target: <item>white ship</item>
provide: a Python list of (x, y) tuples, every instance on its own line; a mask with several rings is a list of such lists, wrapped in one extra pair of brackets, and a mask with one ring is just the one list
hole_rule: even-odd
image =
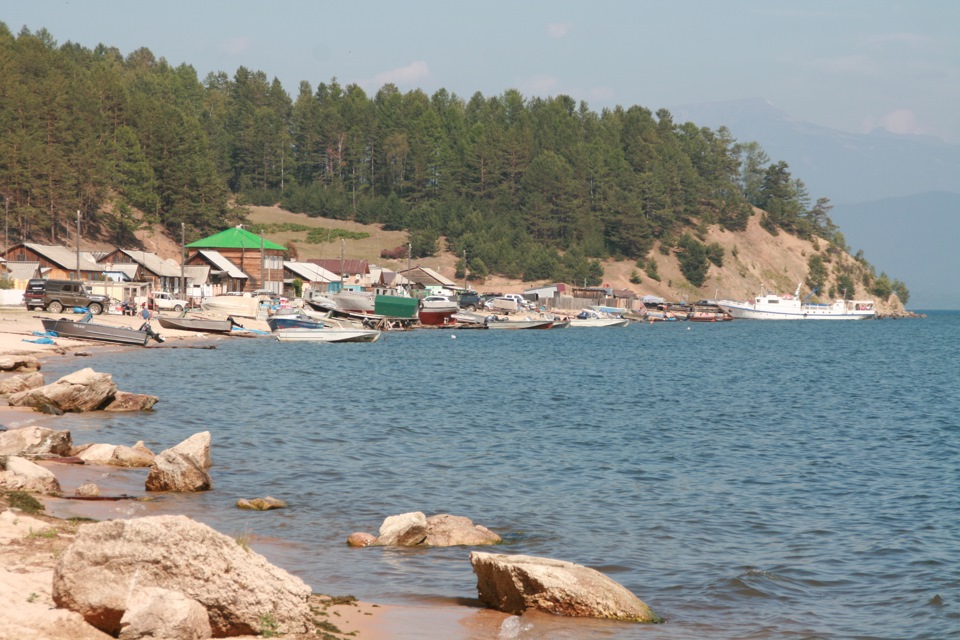
[(720, 300), (717, 304), (721, 309), (737, 319), (780, 320), (857, 320), (875, 317), (876, 312), (874, 300), (849, 300), (837, 299), (833, 303), (823, 304), (805, 303), (799, 296), (801, 284), (796, 291), (793, 295), (780, 295), (769, 293), (762, 294), (749, 301)]

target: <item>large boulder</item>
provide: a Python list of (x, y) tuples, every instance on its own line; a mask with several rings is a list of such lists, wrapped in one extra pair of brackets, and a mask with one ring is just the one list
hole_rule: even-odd
[(150, 467), (145, 483), (146, 491), (160, 491), (191, 492), (211, 490), (213, 487), (212, 478), (194, 457), (169, 449), (162, 452), (155, 457)]
[(376, 542), (376, 546), (415, 546), (424, 542), (427, 535), (427, 524), (425, 515), (421, 512), (412, 512), (386, 517), (379, 530), (379, 535)]
[(79, 458), (88, 464), (100, 464), (104, 465), (109, 464), (117, 448), (115, 445), (104, 443), (94, 443), (81, 448), (79, 447), (73, 450), (73, 455)]
[(122, 618), (131, 605), (131, 595), (138, 590), (155, 587), (179, 593), (201, 604), (207, 612), (213, 637), (258, 634), (266, 615), (276, 623), (276, 632), (290, 634), (305, 633), (312, 628), (308, 598), (312, 591), (302, 580), (270, 564), (266, 559), (230, 538), (184, 516), (155, 516), (136, 519), (108, 521), (81, 526), (75, 541), (63, 552), (54, 570), (52, 596), (57, 606), (79, 613), (93, 626), (115, 636), (122, 632)]
[(136, 590), (131, 596), (128, 606), (121, 619), (120, 623), (122, 628), (119, 635), (120, 640), (128, 640), (176, 638), (178, 640), (204, 640), (211, 637), (211, 629), (207, 612), (203, 605), (179, 592), (155, 587)]
[(132, 447), (121, 445), (116, 446), (108, 464), (121, 467), (147, 467), (151, 466), (155, 458), (155, 454), (146, 447), (141, 440)]
[(32, 372), (11, 376), (0, 381), (0, 395), (6, 395), (40, 387), (45, 383), (44, 378), (42, 374), (38, 372)]
[(22, 491), (32, 493), (51, 495), (61, 495), (61, 486), (52, 472), (24, 458), (15, 456), (2, 456), (0, 460), (0, 489), (8, 491)]
[(242, 499), (238, 500), (235, 506), (240, 509), (263, 511), (286, 508), (287, 504), (282, 500), (269, 496), (261, 498), (247, 499)]
[(121, 412), (144, 411), (151, 410), (159, 400), (159, 397), (145, 394), (140, 394), (122, 391), (118, 390), (112, 399), (108, 401), (106, 405), (102, 407), (104, 411)]
[(65, 376), (49, 385), (9, 395), (8, 402), (13, 406), (28, 406), (40, 411), (47, 410), (51, 407), (62, 412), (82, 412), (100, 409), (116, 395), (117, 388), (110, 374), (96, 372), (89, 367)]
[(205, 469), (212, 466), (210, 450), (211, 442), (211, 436), (209, 431), (194, 434), (174, 447), (173, 446), (172, 450), (192, 457)]
[(55, 430), (44, 427), (34, 426), (27, 427), (0, 432), (0, 455), (35, 456), (53, 455), (58, 456), (69, 456), (72, 449), (72, 438), (69, 430)]
[(503, 541), (500, 536), (481, 525), (476, 525), (467, 517), (444, 514), (437, 514), (427, 518), (427, 536), (424, 544), (440, 547), (463, 545), (487, 545), (498, 544)]
[(478, 596), (482, 603), (493, 609), (517, 615), (528, 609), (534, 609), (558, 615), (656, 623), (663, 621), (649, 607), (628, 590), (606, 576), (590, 568), (561, 560), (521, 555), (490, 554), (475, 551), (471, 553), (470, 560), (477, 578)]
[(0, 357), (0, 371), (11, 371), (29, 373), (39, 371), (41, 367), (40, 361), (37, 357), (26, 355), (16, 355)]
[(150, 467), (155, 458), (155, 454), (146, 447), (141, 440), (132, 447), (100, 443), (93, 443), (75, 447), (70, 453), (87, 464), (98, 464), (125, 467)]

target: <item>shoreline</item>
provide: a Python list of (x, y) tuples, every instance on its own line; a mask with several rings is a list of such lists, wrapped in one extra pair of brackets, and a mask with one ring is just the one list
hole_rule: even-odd
[[(13, 519), (0, 519), (0, 607), (18, 614), (0, 621), (0, 639), (26, 637), (76, 640), (109, 637), (83, 621), (78, 614), (56, 608), (51, 596), (53, 571), (56, 564), (57, 550), (67, 546), (78, 526), (74, 521), (42, 511), (34, 515), (17, 514)], [(354, 638), (360, 640), (384, 640), (391, 638), (419, 637), (426, 628), (433, 634), (453, 640), (459, 638), (496, 637), (505, 614), (466, 604), (381, 605), (357, 600), (343, 594), (325, 594), (332, 602), (324, 607), (330, 638)], [(162, 344), (151, 341), (146, 348), (55, 338), (55, 344), (40, 344), (26, 341), (36, 339), (33, 331), (44, 332), (39, 318), (56, 315), (4, 307), (0, 312), (0, 357), (33, 356), (40, 360), (43, 374), (43, 362), (62, 357), (93, 356), (117, 349), (197, 347), (199, 343), (213, 339), (230, 339), (234, 337), (155, 328), (167, 340)], [(12, 429), (30, 426), (42, 426), (57, 429), (61, 417), (43, 414), (26, 407), (11, 407), (0, 397), (0, 424)], [(103, 314), (95, 322), (137, 328), (143, 323), (139, 317)], [(60, 479), (85, 475), (78, 469), (62, 470), (57, 463), (43, 463)], [(268, 331), (266, 322), (244, 319), (243, 323), (246, 328)], [(105, 520), (111, 515), (104, 501), (103, 508), (94, 510)], [(62, 481), (63, 495), (71, 495), (71, 483)], [(6, 499), (0, 499), (0, 513), (6, 510)], [(90, 465), (89, 473), (98, 474), (99, 466)], [(322, 591), (322, 586), (310, 585), (316, 595)], [(77, 370), (89, 366), (81, 360), (77, 362)], [(41, 503), (63, 499), (42, 497)], [(176, 515), (176, 510), (160, 511)]]

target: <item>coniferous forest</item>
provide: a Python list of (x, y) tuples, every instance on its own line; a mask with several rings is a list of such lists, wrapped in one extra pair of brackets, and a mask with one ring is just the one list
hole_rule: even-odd
[(385, 85), (371, 96), (355, 84), (301, 82), (296, 97), (262, 72), (244, 68), (199, 79), (191, 65), (173, 67), (144, 47), (125, 56), (106, 45), (58, 44), (47, 30), (12, 32), (0, 22), (0, 189), (11, 239), (58, 244), (68, 237), (79, 209), (84, 220), (122, 246), (141, 219), (164, 226), (178, 237), (183, 223), (189, 240), (244, 221), (243, 204), (277, 204), (291, 211), (407, 230), (415, 258), (433, 254), (444, 236), (449, 250), (466, 257), (470, 275), (496, 273), (515, 278), (600, 282), (602, 258), (632, 259), (641, 265), (655, 244), (677, 252), (693, 285), (708, 261), (723, 260), (717, 249), (699, 242), (697, 230), (712, 224), (740, 231), (755, 214), (769, 232), (821, 238), (845, 250), (844, 239), (830, 219), (827, 198), (814, 201), (786, 163), (769, 159), (758, 143), (736, 141), (724, 127), (716, 130), (675, 122), (668, 111), (631, 106), (596, 112), (566, 96), (526, 98), (514, 89), (497, 96), (461, 97), (441, 89), (432, 95)]

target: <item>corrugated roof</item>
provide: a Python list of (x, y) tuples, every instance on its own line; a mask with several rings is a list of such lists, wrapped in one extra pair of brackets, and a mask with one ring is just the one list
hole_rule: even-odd
[[(76, 270), (78, 265), (77, 255), (76, 250), (63, 246), (52, 246), (29, 243), (23, 243), (23, 246), (27, 248), (51, 262), (66, 270)], [(79, 270), (83, 271), (94, 272), (103, 272), (103, 267), (89, 258), (84, 256), (81, 251)]]
[(231, 278), (238, 279), (247, 279), (249, 276), (243, 272), (224, 256), (215, 250), (208, 249), (198, 251), (199, 254), (212, 265), (222, 272), (226, 272)]
[(332, 282), (340, 280), (340, 276), (316, 264), (305, 262), (285, 261), (283, 266), (304, 280), (310, 282)]
[(134, 250), (119, 249), (120, 252), (156, 275), (164, 277), (180, 277), (181, 273), (180, 264), (174, 260), (170, 259), (161, 259), (156, 253)]
[(446, 278), (437, 272), (426, 267), (419, 266), (406, 270), (401, 270), (399, 273), (403, 275), (412, 282), (426, 286), (434, 286), (438, 285), (453, 288), (457, 287), (458, 284)]
[(190, 284), (204, 284), (208, 282), (211, 269), (210, 265), (184, 265), (184, 274)]
[[(346, 259), (342, 261), (343, 266), (342, 270), (342, 274), (369, 274), (369, 268), (368, 261), (361, 259)], [(327, 270), (337, 274), (341, 274), (341, 260), (337, 259), (309, 259), (308, 262), (322, 267)]]
[(10, 261), (5, 265), (9, 272), (10, 278), (16, 280), (27, 280), (39, 277), (39, 269), (40, 263), (35, 261), (24, 261), (20, 262)]
[(261, 248), (275, 250), (286, 251), (285, 247), (261, 237), (238, 226), (218, 233), (187, 245), (187, 247), (196, 249), (203, 248), (236, 248), (257, 249)]

